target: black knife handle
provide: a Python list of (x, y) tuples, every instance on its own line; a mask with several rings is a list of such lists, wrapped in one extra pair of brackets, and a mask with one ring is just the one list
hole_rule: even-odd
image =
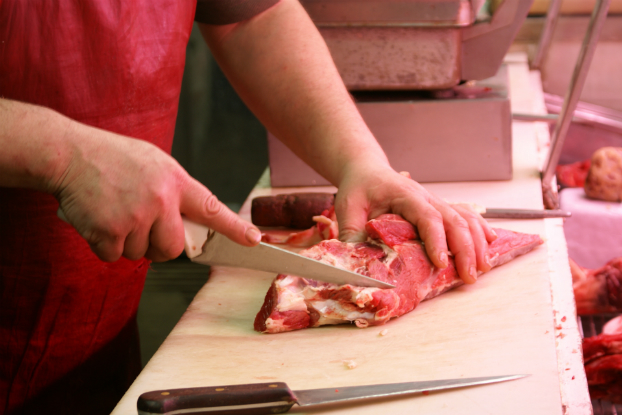
[[(295, 396), (286, 384), (281, 382), (192, 388), (162, 390), (143, 393), (138, 399), (137, 406), (139, 415), (166, 414), (191, 409), (192, 415), (204, 414), (215, 415), (221, 414), (232, 415), (246, 415), (275, 414), (287, 412), (296, 402)], [(205, 407), (205, 411), (200, 410)]]

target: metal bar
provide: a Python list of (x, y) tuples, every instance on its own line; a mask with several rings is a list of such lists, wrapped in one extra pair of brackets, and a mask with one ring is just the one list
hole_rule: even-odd
[(611, 0), (597, 0), (575, 67), (559, 118), (552, 136), (550, 149), (543, 173), (542, 183), (544, 204), (549, 209), (557, 208), (559, 204), (557, 190), (553, 188), (552, 180), (558, 163), (565, 138), (582, 91), (601, 31), (605, 21)]
[(536, 52), (531, 64), (531, 69), (540, 69), (544, 57), (547, 53), (551, 43), (555, 26), (557, 22), (562, 1), (560, 0), (551, 0), (546, 16), (544, 27), (541, 34)]
[(556, 123), (559, 118), (557, 114), (539, 114), (517, 113), (512, 113), (512, 119), (517, 121), (540, 122), (546, 122), (550, 124)]

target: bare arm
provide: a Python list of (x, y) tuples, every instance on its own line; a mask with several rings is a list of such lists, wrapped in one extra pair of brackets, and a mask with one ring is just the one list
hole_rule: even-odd
[(487, 261), (487, 241), (495, 239), (491, 229), (478, 215), (465, 211), (459, 212), (429, 193), (416, 182), (394, 171), (390, 166), (384, 153), (363, 121), (343, 84), (322, 38), (300, 4), (294, 0), (283, 0), (278, 4), (248, 21), (226, 26), (201, 25), (201, 30), (215, 57), (242, 98), (269, 130), (285, 143), (301, 158), (339, 188), (336, 204), (341, 239), (356, 240), (361, 238), (366, 220), (387, 212), (398, 213), (416, 225), (425, 242), (429, 256), (437, 267), (446, 267), (448, 244), (456, 258), (459, 273), (466, 282), (475, 282), (476, 269), (486, 271), (491, 268)]
[(0, 186), (28, 188), (54, 194), (68, 220), (87, 241), (95, 253), (103, 260), (114, 261), (122, 255), (133, 260), (145, 256), (158, 262), (177, 257), (183, 250), (184, 236), (181, 213), (206, 225), (245, 245), (258, 244), (260, 235), (255, 227), (241, 219), (224, 205), (207, 189), (188, 175), (174, 159), (150, 143), (84, 125), (46, 108), (0, 98), (0, 165)]

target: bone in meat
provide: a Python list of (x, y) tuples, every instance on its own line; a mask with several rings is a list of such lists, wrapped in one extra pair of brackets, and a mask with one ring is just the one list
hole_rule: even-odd
[[(383, 289), (326, 283), (283, 274), (277, 276), (266, 295), (264, 303), (255, 320), (254, 329), (266, 333), (276, 333), (323, 325), (353, 322), (359, 327), (384, 324), (392, 318), (398, 317), (414, 309), (421, 301), (435, 297), (452, 288), (462, 285), (462, 280), (458, 277), (453, 260), (446, 269), (438, 269), (431, 264), (420, 240), (415, 239), (417, 234), (410, 224), (397, 215), (385, 214), (369, 222), (366, 227), (371, 238), (362, 243), (346, 243), (335, 240), (326, 240), (300, 253), (303, 255), (396, 285), (396, 289)], [(531, 250), (543, 242), (539, 236), (524, 234), (495, 228), (498, 238), (489, 247), (492, 265), (497, 266)]]

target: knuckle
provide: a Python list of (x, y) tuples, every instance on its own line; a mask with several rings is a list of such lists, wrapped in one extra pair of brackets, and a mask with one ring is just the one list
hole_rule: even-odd
[(158, 191), (154, 192), (153, 197), (151, 202), (152, 204), (152, 208), (156, 208), (159, 210), (165, 207), (167, 204), (170, 198), (170, 192), (169, 192), (164, 189), (159, 189)]
[(467, 230), (469, 229), (469, 225), (467, 221), (467, 220), (457, 213), (456, 214), (452, 214), (448, 221), (451, 226), (455, 228), (457, 228), (461, 230)]
[(223, 209), (223, 205), (214, 194), (210, 193), (207, 197), (204, 203), (204, 207), (205, 211), (208, 216), (215, 216), (220, 215)]
[(102, 260), (106, 262), (113, 262), (117, 260), (121, 257), (121, 251), (120, 247), (104, 243), (95, 243), (93, 244), (89, 244), (93, 252)]
[(167, 259), (173, 259), (178, 257), (182, 252), (184, 247), (183, 240), (180, 244), (178, 240), (173, 243), (168, 244), (160, 249), (161, 256)]

